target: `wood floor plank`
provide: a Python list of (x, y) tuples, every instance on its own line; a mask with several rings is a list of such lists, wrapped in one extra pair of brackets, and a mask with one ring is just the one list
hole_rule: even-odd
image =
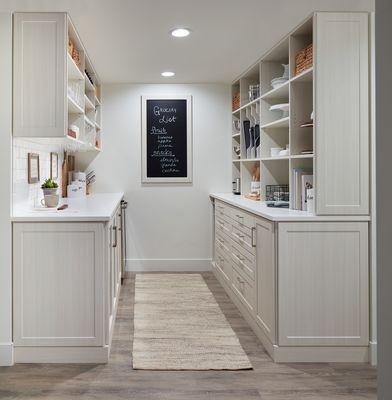
[(132, 341), (133, 319), (134, 275), (125, 279), (121, 294), (114, 333), (110, 362), (106, 365), (91, 365), (21, 364), (10, 367), (0, 367), (0, 399), (71, 400), (115, 400), (119, 399), (152, 400), (158, 399), (179, 400), (252, 400), (256, 399), (269, 400), (376, 400), (376, 369), (364, 364), (311, 364), (307, 363), (287, 364), (277, 364), (273, 363), (252, 331), (228, 297), (218, 282), (211, 273), (203, 273), (204, 278), (233, 329), (236, 333), (254, 368), (250, 371), (137, 371), (132, 369)]

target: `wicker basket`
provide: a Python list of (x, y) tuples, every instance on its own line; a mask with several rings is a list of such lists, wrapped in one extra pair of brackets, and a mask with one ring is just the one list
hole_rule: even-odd
[(240, 93), (238, 93), (234, 95), (232, 99), (232, 110), (234, 111), (238, 109), (239, 107), (240, 109)]
[(295, 76), (312, 67), (313, 63), (313, 44), (310, 44), (305, 48), (300, 51), (295, 57)]
[(81, 66), (81, 63), (80, 54), (78, 50), (74, 47), (73, 46), (72, 57), (72, 58), (80, 70)]

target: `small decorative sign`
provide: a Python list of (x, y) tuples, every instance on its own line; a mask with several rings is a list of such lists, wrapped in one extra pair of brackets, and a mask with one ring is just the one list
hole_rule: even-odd
[(32, 153), (28, 153), (28, 182), (29, 184), (38, 183), (40, 179), (40, 171), (39, 158), (39, 154)]
[(192, 109), (192, 96), (142, 96), (142, 183), (188, 183), (192, 181)]
[(57, 179), (58, 177), (58, 153), (52, 152), (50, 154), (50, 177), (53, 179)]

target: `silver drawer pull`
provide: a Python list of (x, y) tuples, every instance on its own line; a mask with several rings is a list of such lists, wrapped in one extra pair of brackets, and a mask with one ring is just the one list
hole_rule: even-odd
[(245, 259), (246, 258), (242, 257), (241, 256), (237, 254), (236, 256), (240, 261), (244, 261)]
[(244, 238), (244, 235), (240, 234), (238, 234), (236, 235), (242, 239)]
[(218, 241), (223, 244), (224, 242), (224, 240), (223, 240), (219, 238), (218, 237)]
[(241, 219), (245, 218), (241, 215), (236, 214), (236, 217)]
[(256, 247), (255, 239), (256, 229), (257, 228), (253, 227), (251, 229), (251, 241), (252, 247)]

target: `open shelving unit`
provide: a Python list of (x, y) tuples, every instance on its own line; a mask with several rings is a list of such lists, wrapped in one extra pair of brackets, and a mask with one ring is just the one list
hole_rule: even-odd
[[(315, 163), (314, 136), (313, 127), (300, 127), (304, 123), (309, 122), (314, 108), (314, 74), (313, 65), (295, 76), (295, 57), (298, 52), (313, 42), (313, 17), (309, 17), (304, 23), (282, 40), (232, 84), (232, 96), (240, 93), (240, 106), (232, 112), (233, 127), (231, 132), (233, 157), (232, 163), (233, 179), (241, 177), (241, 195), (250, 194), (250, 185), (255, 168), (260, 167), (260, 178), (261, 200), (265, 200), (266, 185), (289, 185), (289, 200), (290, 208), (295, 208), (291, 186), (294, 174), (293, 169), (299, 168), (313, 173)], [(248, 126), (260, 131), (260, 146), (249, 146), (244, 133)], [(278, 87), (273, 88), (270, 80), (284, 76), (284, 68), (282, 64), (288, 65), (289, 74), (286, 81)], [(260, 88), (259, 98), (254, 99), (249, 97), (249, 86), (258, 84)], [(280, 148), (288, 150), (288, 155), (271, 157), (271, 148)], [(289, 103), (288, 115), (278, 110), (270, 110), (271, 106)], [(238, 156), (234, 150), (235, 145), (241, 149)], [(304, 150), (312, 153), (302, 154)]]
[[(76, 30), (70, 18), (67, 15), (68, 37), (67, 43), (70, 40), (79, 54), (79, 61), (77, 65), (68, 48), (67, 55), (67, 104), (68, 126), (66, 136), (67, 143), (73, 146), (74, 151), (92, 151), (97, 152), (101, 151), (101, 117), (102, 113), (101, 106), (101, 83)], [(77, 139), (69, 135), (68, 129), (73, 125), (80, 129)]]

